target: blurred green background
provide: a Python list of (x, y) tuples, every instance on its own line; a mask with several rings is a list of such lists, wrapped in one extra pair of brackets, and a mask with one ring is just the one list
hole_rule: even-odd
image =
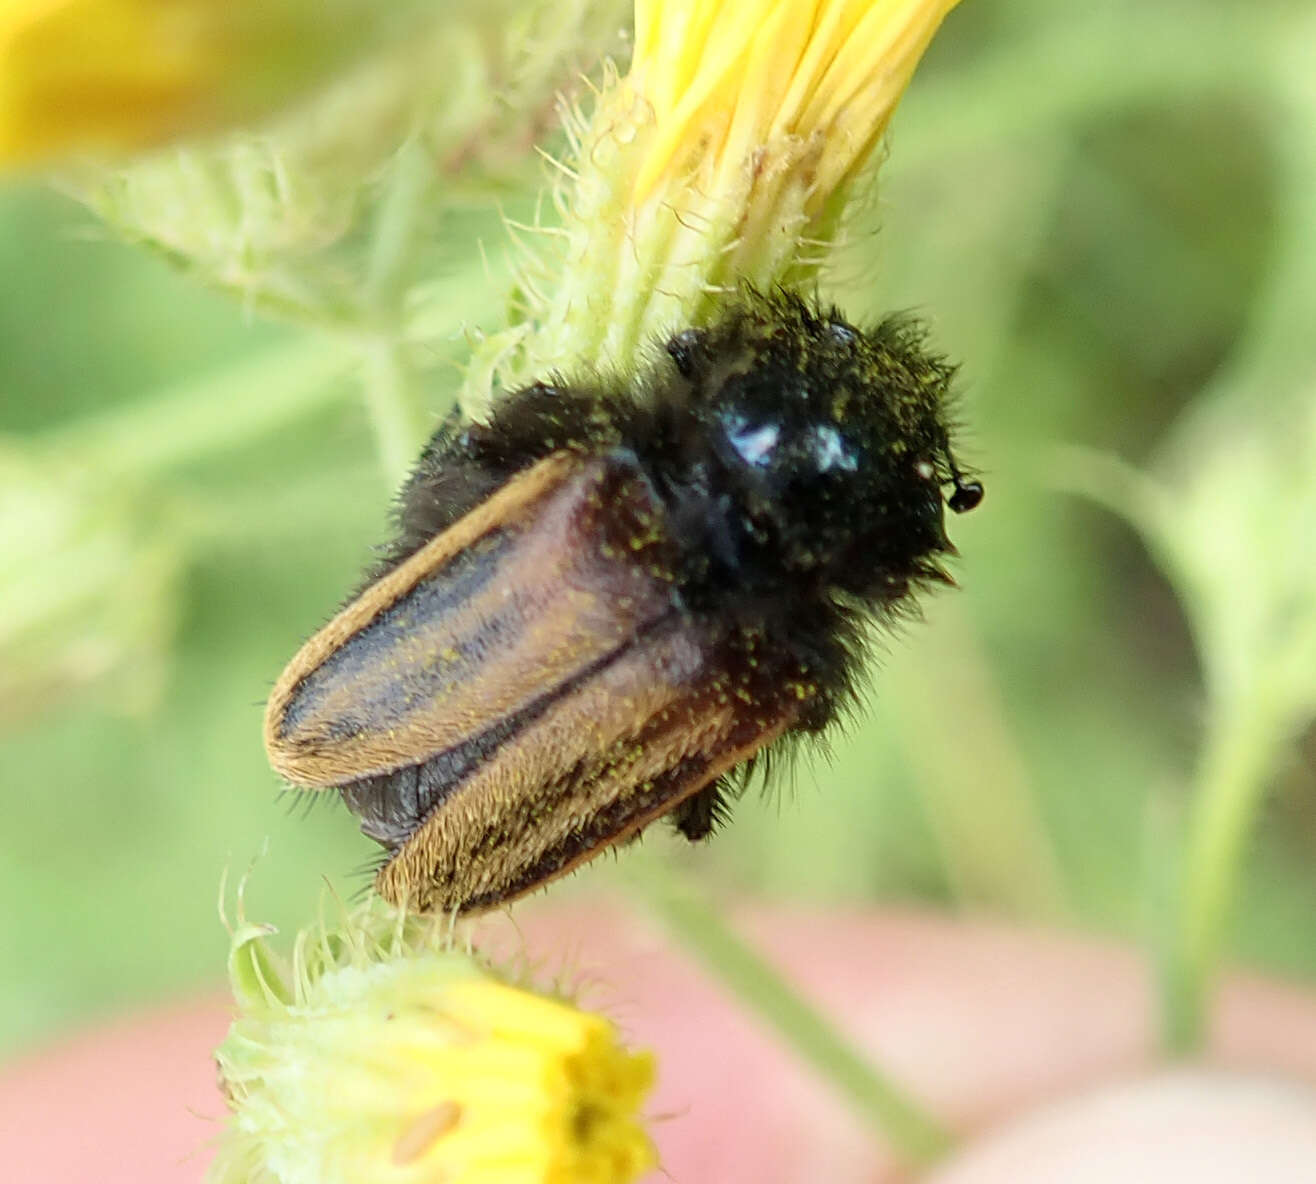
[[(1044, 0), (967, 0), (948, 20), (895, 119), (877, 199), (867, 204), (826, 288), (856, 320), (893, 308), (917, 309), (961, 368), (963, 437), (989, 491), (982, 509), (952, 524), (961, 590), (937, 595), (924, 622), (885, 644), (870, 711), (836, 742), (834, 760), (802, 760), (788, 786), (743, 801), (729, 830), (692, 852), (656, 826), (632, 860), (676, 860), (716, 891), (818, 902), (912, 902), (1122, 935), (1154, 947), (1206, 724), (1202, 656), (1176, 588), (1122, 519), (1064, 491), (1066, 445), (1091, 447), (1170, 479), (1198, 464), (1182, 430), (1201, 405), (1274, 375), (1277, 406), (1304, 408), (1316, 398), (1316, 238), (1293, 233), (1304, 209), (1316, 225), (1316, 157), (1302, 121), (1316, 127), (1316, 90), (1295, 60), (1316, 29), (1306, 0), (1109, 3), (1090, 13)], [(393, 476), (380, 461), (379, 426), (353, 362), (360, 310), (337, 304), (363, 248), (352, 229), (304, 265), (317, 298), (279, 303), (161, 236), (111, 216), (131, 245), (81, 205), (37, 182), (10, 181), (0, 192), (0, 781), (5, 800), (0, 840), (0, 1053), (103, 1014), (218, 983), (227, 942), (214, 908), (223, 872), (241, 873), (265, 845), (248, 911), (290, 930), (310, 916), (325, 876), (347, 896), (364, 886), (375, 850), (336, 801), (311, 809), (281, 793), (260, 746), (262, 700), (286, 659), (337, 605), (386, 531)], [(500, 211), (529, 218), (542, 166), (521, 152), (426, 204), (425, 253), (410, 259), (404, 370), (434, 420), (452, 404), (471, 330), (499, 327), (507, 278)], [(1233, 957), (1291, 976), (1316, 976), (1316, 739), (1296, 711), (1283, 761), (1273, 762), (1230, 928)], [(1261, 560), (1225, 542), (1204, 550), (1245, 613)], [(620, 870), (606, 859), (553, 893), (611, 891)], [(385, 205), (400, 183), (389, 160), (372, 164), (366, 204)], [(1316, 599), (1302, 572), (1286, 587), (1300, 616)], [(1316, 481), (1310, 453), (1278, 485)], [(1316, 549), (1311, 521), (1287, 546)], [(1228, 464), (1229, 449), (1214, 449), (1200, 464)]]

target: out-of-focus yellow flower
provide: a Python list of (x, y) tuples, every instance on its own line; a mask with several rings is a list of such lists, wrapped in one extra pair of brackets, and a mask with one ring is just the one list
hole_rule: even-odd
[(115, 152), (145, 147), (182, 134), (202, 132), (261, 113), (282, 102), (375, 39), (382, 25), (391, 25), (394, 16), (382, 21), (372, 0), (8, 0), (0, 9), (0, 165), (34, 162), (72, 150)]
[(650, 340), (672, 328), (707, 321), (721, 300), (741, 284), (799, 286), (813, 278), (832, 244), (853, 179), (869, 159), (924, 51), (955, 0), (636, 0), (634, 57), (628, 75), (607, 81), (589, 118), (577, 117), (561, 200), (565, 221), (551, 248), (524, 264), (519, 293), (526, 312), (526, 322), (491, 341), (472, 369), (467, 400), (477, 404), (492, 382), (511, 390), (548, 373), (591, 365), (630, 367)]
[(264, 943), (268, 928), (239, 924), (229, 965), (241, 1012), (216, 1056), (233, 1112), (209, 1178), (219, 1184), (346, 1184), (429, 1181), (458, 1184), (625, 1184), (655, 1164), (654, 1149), (636, 1114), (653, 1082), (652, 1058), (623, 1050), (612, 1025), (604, 1018), (500, 982), (466, 955), (447, 948), (433, 921), (389, 918), (377, 905), (360, 911), (338, 932), (315, 927), (299, 936), (290, 968), (281, 968)]

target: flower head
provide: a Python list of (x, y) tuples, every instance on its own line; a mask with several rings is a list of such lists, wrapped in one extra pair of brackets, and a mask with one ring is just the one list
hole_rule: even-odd
[(509, 390), (556, 370), (588, 365), (630, 367), (648, 342), (675, 327), (707, 323), (726, 294), (745, 284), (799, 286), (815, 275), (833, 242), (852, 181), (869, 159), (919, 60), (954, 0), (636, 0), (635, 53), (628, 74), (607, 80), (591, 115), (569, 121), (574, 143), (559, 201), (566, 215), (548, 253), (534, 255), (523, 265), (520, 286), (525, 322), (490, 342), (472, 370), (468, 402), (487, 397), (490, 377)]
[(290, 968), (280, 968), (265, 944), (268, 928), (241, 923), (234, 934), (229, 968), (241, 1012), (217, 1053), (222, 1084), (234, 1110), (210, 1178), (221, 1184), (258, 1181), (282, 1184), (355, 1184), (360, 1181), (528, 1184), (624, 1184), (654, 1165), (654, 1150), (636, 1115), (654, 1077), (651, 1056), (624, 1051), (610, 1022), (569, 1004), (508, 985), (444, 942), (435, 922), (391, 917), (375, 904), (355, 914), (336, 932), (318, 926), (299, 935)]

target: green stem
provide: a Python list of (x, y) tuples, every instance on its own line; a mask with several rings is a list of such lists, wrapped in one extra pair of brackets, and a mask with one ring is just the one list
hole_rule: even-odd
[[(901, 755), (915, 776), (918, 795), (952, 889), (958, 899), (1000, 909), (1008, 915), (1059, 920), (1071, 914), (1063, 870), (1039, 807), (1036, 790), (1010, 724), (1001, 688), (981, 640), (963, 606), (956, 601), (938, 603), (932, 629), (922, 638), (915, 661), (904, 661), (900, 670), (902, 693), (888, 700), (887, 709), (893, 712)], [(956, 719), (956, 744), (928, 743), (928, 720)], [(965, 785), (991, 785), (991, 795), (964, 793)]]
[(945, 1128), (854, 1050), (852, 1043), (791, 986), (772, 965), (739, 938), (716, 913), (682, 887), (655, 876), (645, 878), (646, 898), (673, 933), (744, 1002), (766, 1020), (794, 1051), (845, 1096), (867, 1124), (880, 1131), (901, 1154), (918, 1163), (928, 1163), (950, 1150), (953, 1138)]
[(362, 373), (365, 397), (386, 479), (391, 486), (405, 476), (425, 435), (426, 419), (409, 364), (405, 344), (399, 340), (404, 320), (406, 296), (416, 270), (420, 242), (427, 224), (435, 173), (434, 161), (420, 143), (413, 139), (400, 149), (395, 160), (389, 189), (380, 209), (375, 227), (363, 301), (369, 322), (375, 326), (376, 338), (366, 348)]
[(1180, 1056), (1200, 1052), (1207, 1037), (1211, 996), (1248, 838), (1282, 737), (1276, 714), (1264, 695), (1239, 696), (1229, 707), (1216, 709), (1197, 773), (1182, 876), (1179, 917), (1163, 972), (1163, 1040), (1168, 1051)]
[(335, 381), (353, 366), (356, 351), (333, 339), (318, 337), (265, 353), (232, 367), (212, 379), (181, 386), (165, 393), (53, 430), (35, 442), (101, 474), (145, 477), (228, 450), (265, 435), (344, 393)]
[(417, 451), (425, 433), (425, 419), (415, 393), (411, 374), (401, 355), (401, 349), (391, 341), (377, 340), (366, 345), (363, 355), (362, 377), (366, 407), (373, 427), (380, 460), (389, 488), (394, 488), (406, 476), (416, 459)]
[(435, 165), (429, 154), (417, 140), (411, 139), (400, 148), (394, 160), (388, 190), (380, 207), (373, 234), (364, 294), (365, 305), (375, 312), (390, 312), (399, 308), (416, 268), (418, 239), (426, 221), (435, 174)]

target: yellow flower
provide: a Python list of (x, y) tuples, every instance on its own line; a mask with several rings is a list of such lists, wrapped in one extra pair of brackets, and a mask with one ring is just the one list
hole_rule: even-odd
[(26, 164), (72, 150), (121, 151), (148, 146), (178, 135), (209, 130), (269, 110), (370, 42), (383, 22), (372, 12), (373, 0), (8, 0), (0, 10), (0, 165)]
[(376, 905), (360, 911), (338, 932), (312, 929), (298, 938), (290, 971), (280, 968), (265, 945), (266, 927), (239, 924), (229, 965), (241, 1012), (216, 1055), (233, 1112), (210, 1175), (216, 1184), (344, 1184), (435, 1181), (450, 1184), (624, 1184), (654, 1166), (656, 1154), (636, 1114), (653, 1082), (652, 1058), (623, 1050), (612, 1025), (604, 1018), (500, 982), (467, 956), (446, 947), (433, 921), (388, 916)]
[(167, 130), (170, 118), (179, 118), (213, 80), (214, 69), (206, 62), (199, 40), (182, 26), (170, 35), (162, 25), (178, 19), (166, 6), (91, 4), (68, 3), (63, 0), (33, 0), (8, 4), (0, 15), (0, 160), (22, 161), (75, 145), (104, 146), (145, 142)]
[(547, 254), (530, 254), (518, 283), (526, 321), (489, 342), (472, 369), (465, 400), (477, 405), (493, 384), (512, 389), (556, 370), (579, 370), (582, 364), (629, 368), (650, 341), (674, 328), (706, 322), (725, 295), (743, 284), (802, 286), (815, 276), (835, 238), (852, 182), (871, 155), (924, 51), (955, 0), (636, 0), (634, 57), (627, 76), (608, 79), (589, 118), (574, 118), (571, 158), (562, 165), (564, 223)]
[(817, 209), (865, 159), (888, 122), (922, 54), (954, 0), (736, 0), (723, 4), (636, 0), (636, 53), (626, 88), (652, 109), (651, 133), (635, 181), (635, 200), (642, 200), (658, 187), (665, 172), (680, 184), (733, 188), (746, 167), (764, 156), (779, 155), (788, 168), (811, 157), (817, 168), (807, 180), (811, 208)]

